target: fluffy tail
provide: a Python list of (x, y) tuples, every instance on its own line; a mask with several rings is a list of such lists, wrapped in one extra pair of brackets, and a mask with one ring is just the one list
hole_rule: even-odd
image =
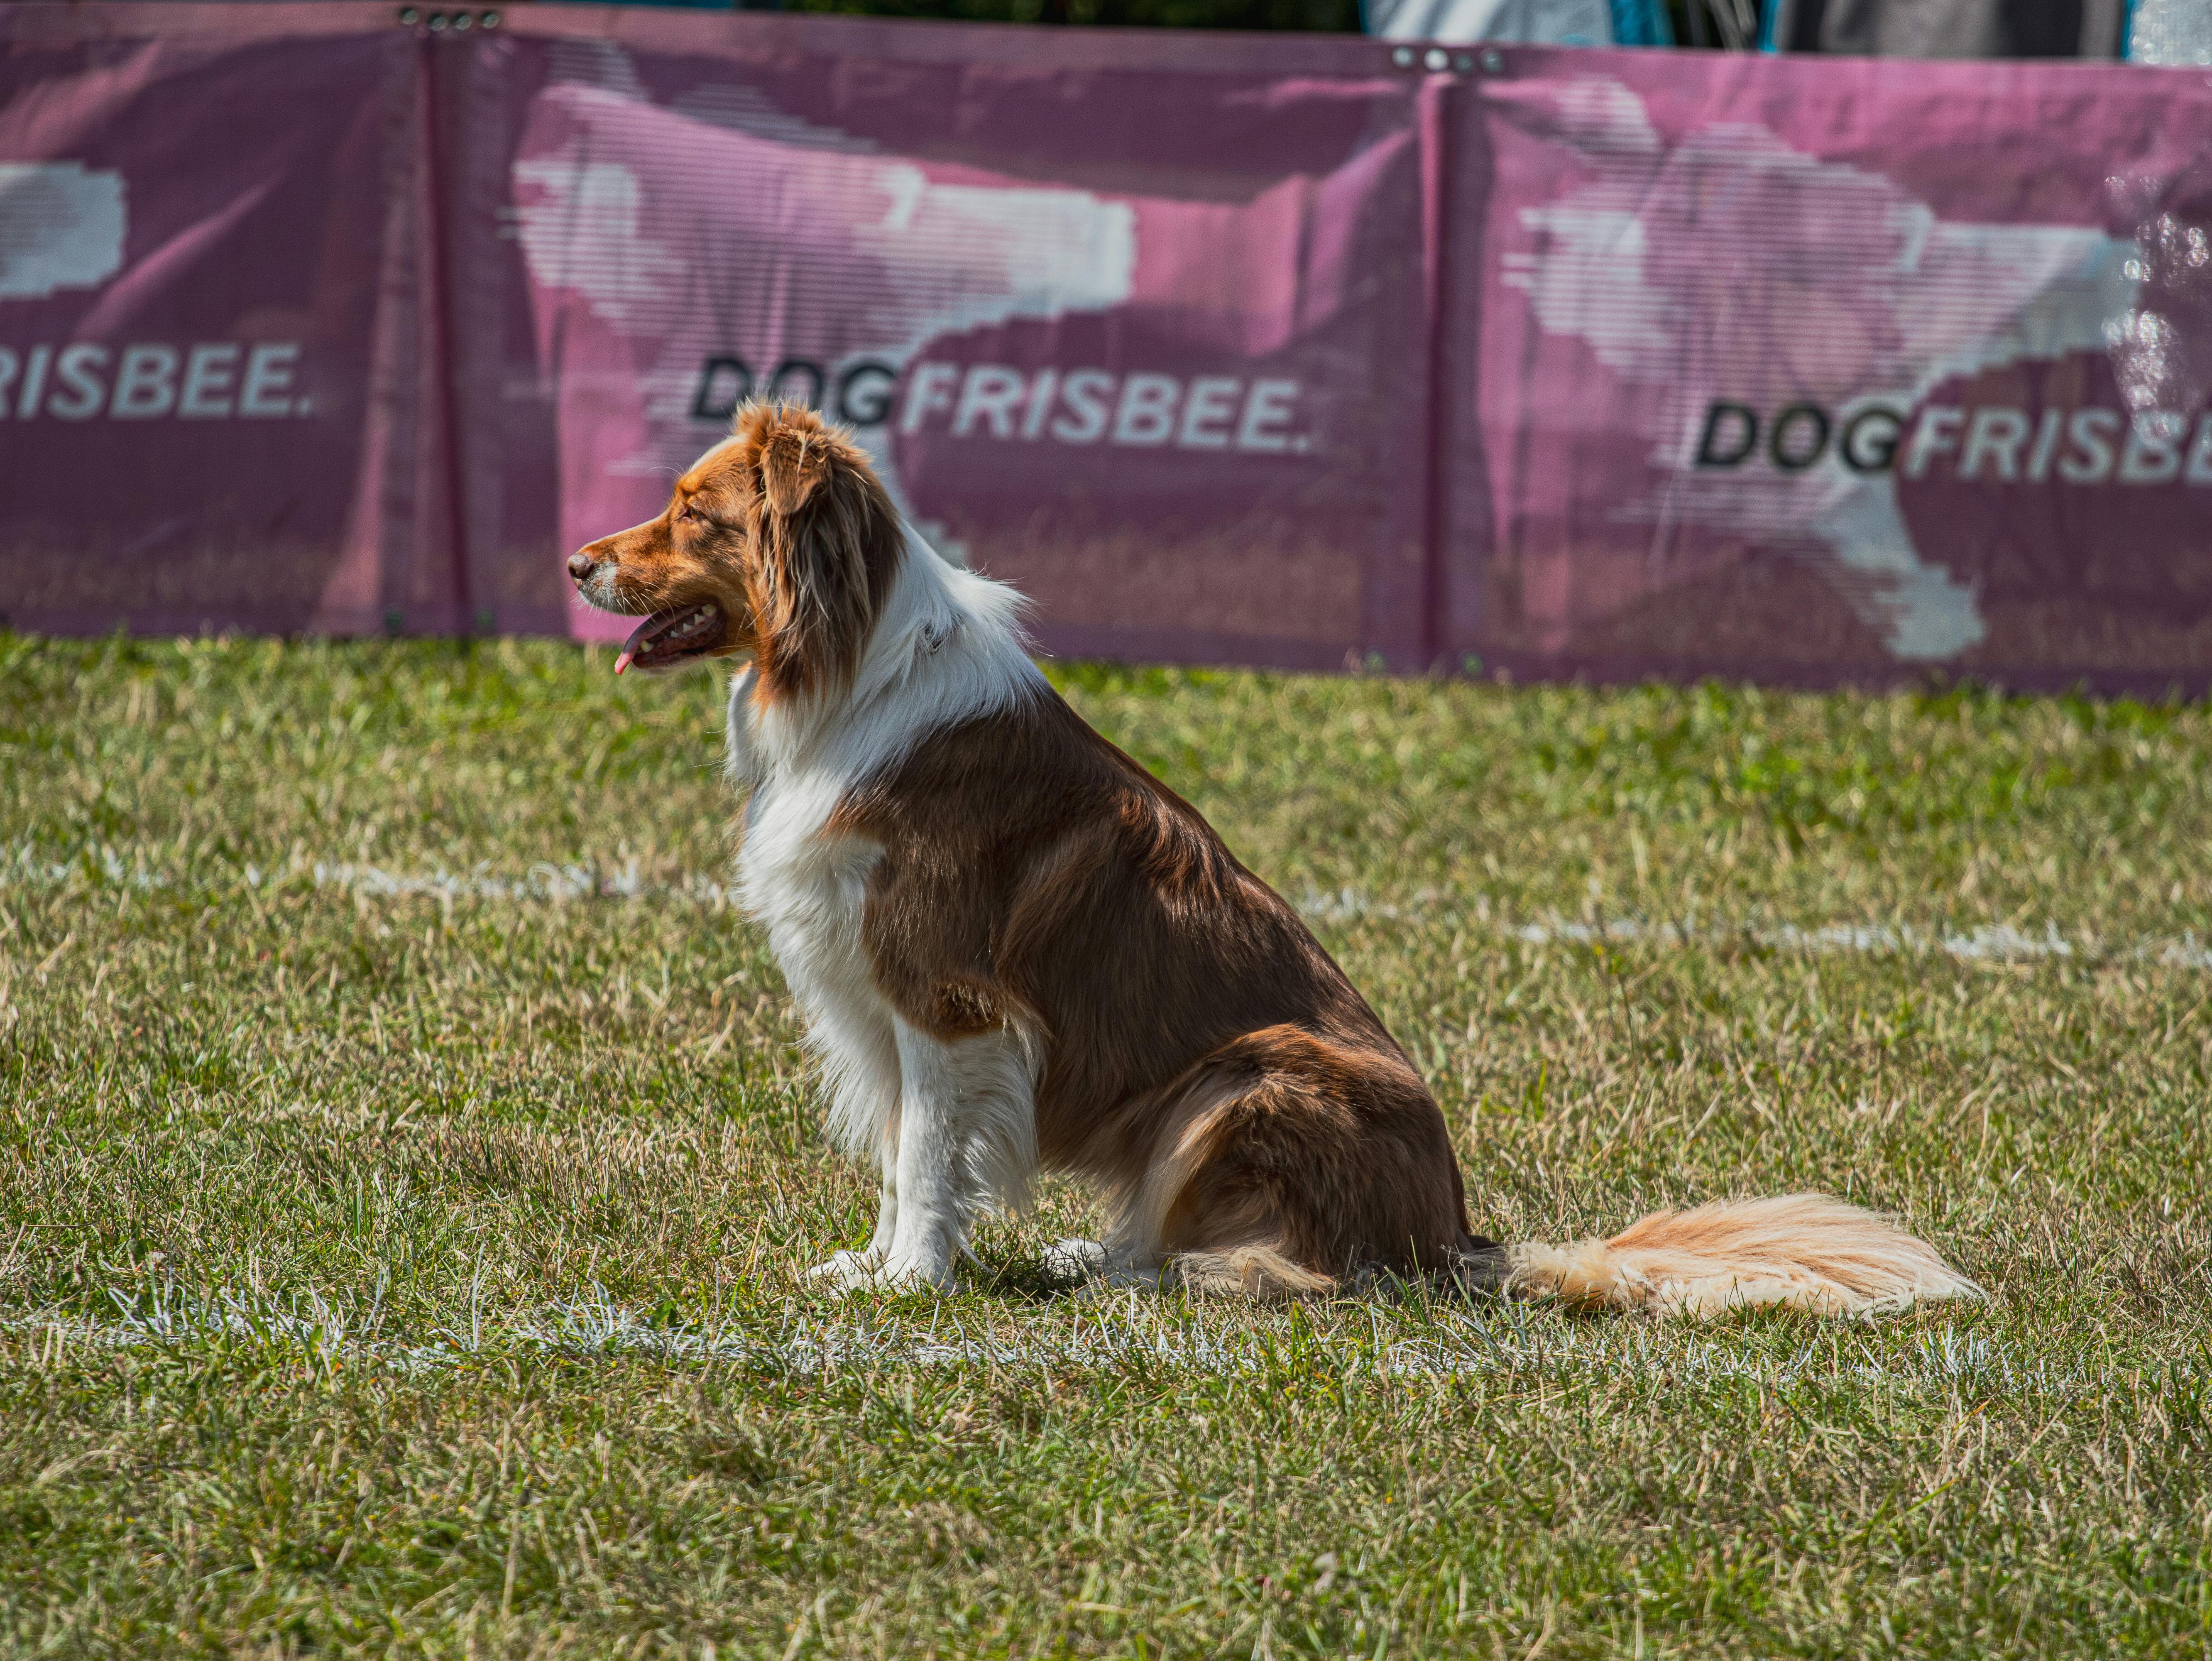
[(1826, 1315), (1862, 1315), (1899, 1311), (1918, 1299), (1979, 1298), (1981, 1289), (1948, 1264), (1932, 1247), (1899, 1229), (1893, 1220), (1823, 1195), (1801, 1194), (1770, 1199), (1706, 1204), (1685, 1212), (1654, 1212), (1610, 1240), (1590, 1239), (1557, 1245), (1533, 1242), (1504, 1248), (1501, 1291), (1555, 1299), (1582, 1307), (1703, 1317), (1740, 1307), (1778, 1305)]

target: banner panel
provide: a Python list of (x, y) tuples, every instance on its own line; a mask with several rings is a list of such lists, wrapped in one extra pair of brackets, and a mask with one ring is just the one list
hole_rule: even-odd
[(405, 182), (414, 153), (414, 48), (381, 6), (118, 6), (0, 8), (0, 606), (16, 626), (46, 630), (376, 629), (396, 607), (412, 627), (455, 624), (449, 544), (415, 522), (410, 446), (420, 377), (437, 368), (414, 350)]
[[(496, 38), (474, 40), (466, 144), (470, 188), (495, 189), (500, 240), (467, 245), (471, 293), (460, 301), (474, 540), (496, 569), (477, 584), (509, 618), (567, 604), (561, 554), (660, 509), (673, 475), (716, 440), (748, 394), (800, 398), (856, 428), (904, 512), (945, 551), (1022, 586), (1051, 648), (1126, 657), (1329, 667), (1373, 651), (1401, 666), (1424, 660), (1426, 362), (1415, 81), (1331, 43), (1102, 41), (1060, 33), (533, 8), (512, 11)], [(572, 607), (575, 631), (605, 638), (627, 625)]]
[(859, 429), (905, 511), (948, 551), (1023, 586), (1050, 648), (1123, 658), (1334, 667), (1348, 660), (1821, 682), (1958, 671), (2021, 684), (2204, 684), (2212, 670), (2212, 82), (2192, 71), (1492, 49), (1425, 75), (1368, 42), (920, 26), (790, 15), (531, 6), (437, 31), (341, 3), (0, 8), (0, 581), (18, 627), (621, 630), (574, 603), (560, 565), (569, 548), (646, 515), (748, 394), (802, 398)]
[(2212, 673), (2212, 103), (2206, 76), (2106, 67), (1716, 58), (1506, 50), (1501, 73), (1468, 82), (1455, 112), (1449, 472), (1449, 639), (1460, 651), (1547, 672), (1735, 674), (1810, 683), (1947, 670), (2033, 684), (2203, 684)]

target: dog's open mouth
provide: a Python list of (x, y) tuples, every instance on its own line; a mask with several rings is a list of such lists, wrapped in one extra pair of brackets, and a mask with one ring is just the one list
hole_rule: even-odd
[(706, 654), (723, 642), (726, 631), (724, 612), (712, 601), (691, 603), (659, 611), (644, 618), (629, 636), (615, 666), (617, 675), (634, 665), (645, 671), (666, 668)]

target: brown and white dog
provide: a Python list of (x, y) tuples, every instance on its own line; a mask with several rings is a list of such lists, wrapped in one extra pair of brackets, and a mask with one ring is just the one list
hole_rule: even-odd
[(950, 1285), (976, 1220), (995, 1205), (1020, 1204), (1040, 1167), (1078, 1173), (1103, 1188), (1114, 1221), (1106, 1242), (1079, 1257), (1109, 1276), (1275, 1296), (1322, 1292), (1366, 1270), (1434, 1275), (1591, 1305), (1699, 1312), (1755, 1303), (1850, 1313), (1975, 1291), (1929, 1247), (1859, 1208), (1812, 1195), (1653, 1214), (1611, 1240), (1503, 1247), (1473, 1236), (1444, 1118), (1406, 1055), (1290, 907), (1233, 857), (1200, 814), (1087, 726), (1054, 691), (1027, 656), (1014, 593), (943, 560), (907, 526), (854, 443), (805, 409), (753, 404), (678, 482), (665, 513), (574, 554), (568, 569), (588, 602), (643, 618), (616, 666), (659, 669), (721, 656), (750, 660), (729, 690), (728, 772), (750, 790), (739, 863), (744, 904), (765, 927), (827, 1074), (834, 1135), (881, 1171), (881, 1216), (866, 1249), (840, 1252), (817, 1272), (846, 1285)]

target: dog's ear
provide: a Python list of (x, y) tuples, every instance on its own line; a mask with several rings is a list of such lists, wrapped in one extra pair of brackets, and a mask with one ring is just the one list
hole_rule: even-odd
[(821, 435), (785, 429), (771, 435), (761, 451), (759, 465), (764, 495), (773, 513), (786, 519), (799, 512), (817, 489), (828, 477), (830, 463), (830, 449)]
[(835, 687), (850, 679), (903, 554), (903, 534), (897, 514), (858, 448), (808, 414), (754, 407), (741, 413), (738, 436), (750, 443), (760, 485), (753, 517), (755, 609), (762, 637), (757, 660), (761, 687), (775, 695)]

